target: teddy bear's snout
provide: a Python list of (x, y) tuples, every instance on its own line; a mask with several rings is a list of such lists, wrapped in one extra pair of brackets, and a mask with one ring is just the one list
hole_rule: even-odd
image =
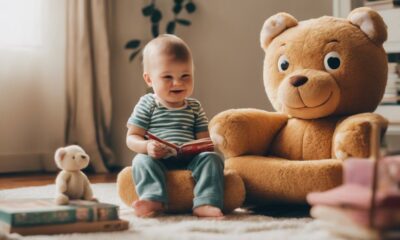
[(82, 168), (82, 167), (86, 167), (88, 165), (89, 161), (89, 157), (85, 154), (81, 154), (79, 155), (78, 156), (77, 161), (78, 165)]
[(295, 87), (299, 87), (307, 83), (308, 79), (306, 76), (302, 75), (297, 75), (290, 77), (289, 81), (291, 85)]

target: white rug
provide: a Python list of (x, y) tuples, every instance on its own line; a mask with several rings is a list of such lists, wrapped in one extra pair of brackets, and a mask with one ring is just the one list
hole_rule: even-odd
[[(153, 239), (158, 240), (165, 239), (178, 240), (183, 239), (187, 240), (206, 239), (230, 239), (228, 240), (243, 239), (283, 239), (310, 240), (314, 239), (335, 240), (344, 239), (334, 235), (323, 228), (323, 223), (309, 218), (274, 218), (266, 216), (252, 214), (243, 210), (236, 211), (232, 214), (228, 215), (222, 220), (199, 219), (190, 215), (171, 215), (163, 216), (151, 219), (143, 219), (135, 217), (131, 209), (127, 207), (119, 200), (116, 190), (116, 185), (112, 183), (106, 184), (93, 184), (92, 186), (96, 197), (101, 201), (120, 205), (121, 213), (121, 218), (130, 221), (130, 229), (122, 232), (104, 233), (72, 234), (45, 236), (36, 236), (22, 237), (15, 234), (6, 237), (13, 239), (63, 239), (67, 240), (82, 239), (107, 240), (128, 239)], [(13, 198), (38, 198), (53, 197), (54, 189), (54, 185), (46, 185), (48, 186), (22, 188), (0, 191), (0, 199)]]

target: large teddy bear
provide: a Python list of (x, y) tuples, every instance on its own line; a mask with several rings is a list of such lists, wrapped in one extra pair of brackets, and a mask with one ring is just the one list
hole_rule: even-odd
[(286, 13), (279, 13), (267, 19), (262, 27), (260, 39), (261, 45), (265, 52), (264, 69), (264, 86), (269, 99), (277, 113), (253, 109), (239, 109), (225, 111), (214, 117), (210, 123), (211, 138), (226, 157), (225, 168), (236, 170), (244, 181), (247, 195), (246, 201), (258, 204), (272, 202), (304, 203), (307, 192), (327, 190), (342, 183), (342, 162), (348, 157), (369, 157), (370, 124), (375, 121), (385, 131), (388, 122), (382, 117), (373, 113), (382, 98), (386, 84), (387, 70), (386, 55), (382, 45), (387, 37), (386, 26), (378, 13), (368, 8), (359, 8), (352, 11), (346, 20), (327, 16), (299, 22), (292, 16)]

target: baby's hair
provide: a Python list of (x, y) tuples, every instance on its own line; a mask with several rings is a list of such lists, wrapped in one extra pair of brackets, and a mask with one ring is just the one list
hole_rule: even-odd
[(186, 43), (181, 39), (175, 35), (167, 34), (163, 34), (147, 43), (143, 50), (143, 69), (145, 72), (149, 70), (148, 65), (149, 59), (155, 56), (152, 54), (158, 54), (165, 55), (171, 57), (173, 61), (182, 62), (187, 62), (192, 60), (192, 57), (190, 49)]

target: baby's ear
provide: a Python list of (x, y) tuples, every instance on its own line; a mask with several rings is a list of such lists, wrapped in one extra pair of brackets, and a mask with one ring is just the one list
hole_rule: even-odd
[(145, 72), (144, 71), (143, 76), (144, 80), (148, 86), (148, 87), (152, 87), (152, 83), (149, 73)]
[(354, 25), (360, 28), (360, 30), (364, 32), (375, 44), (382, 45), (386, 41), (387, 37), (387, 28), (381, 16), (375, 11), (370, 8), (366, 7), (360, 7), (362, 8), (357, 8), (352, 11), (349, 15), (347, 19)]
[(66, 155), (67, 151), (63, 148), (61, 147), (62, 148), (58, 148), (55, 153), (55, 160), (58, 161), (62, 161)]
[(287, 29), (296, 26), (298, 23), (297, 19), (296, 19), (291, 15), (287, 13), (283, 12), (277, 14), (270, 17), (265, 21), (260, 34), (260, 43), (262, 48), (264, 49), (268, 47), (268, 46), (274, 38), (286, 30)]

